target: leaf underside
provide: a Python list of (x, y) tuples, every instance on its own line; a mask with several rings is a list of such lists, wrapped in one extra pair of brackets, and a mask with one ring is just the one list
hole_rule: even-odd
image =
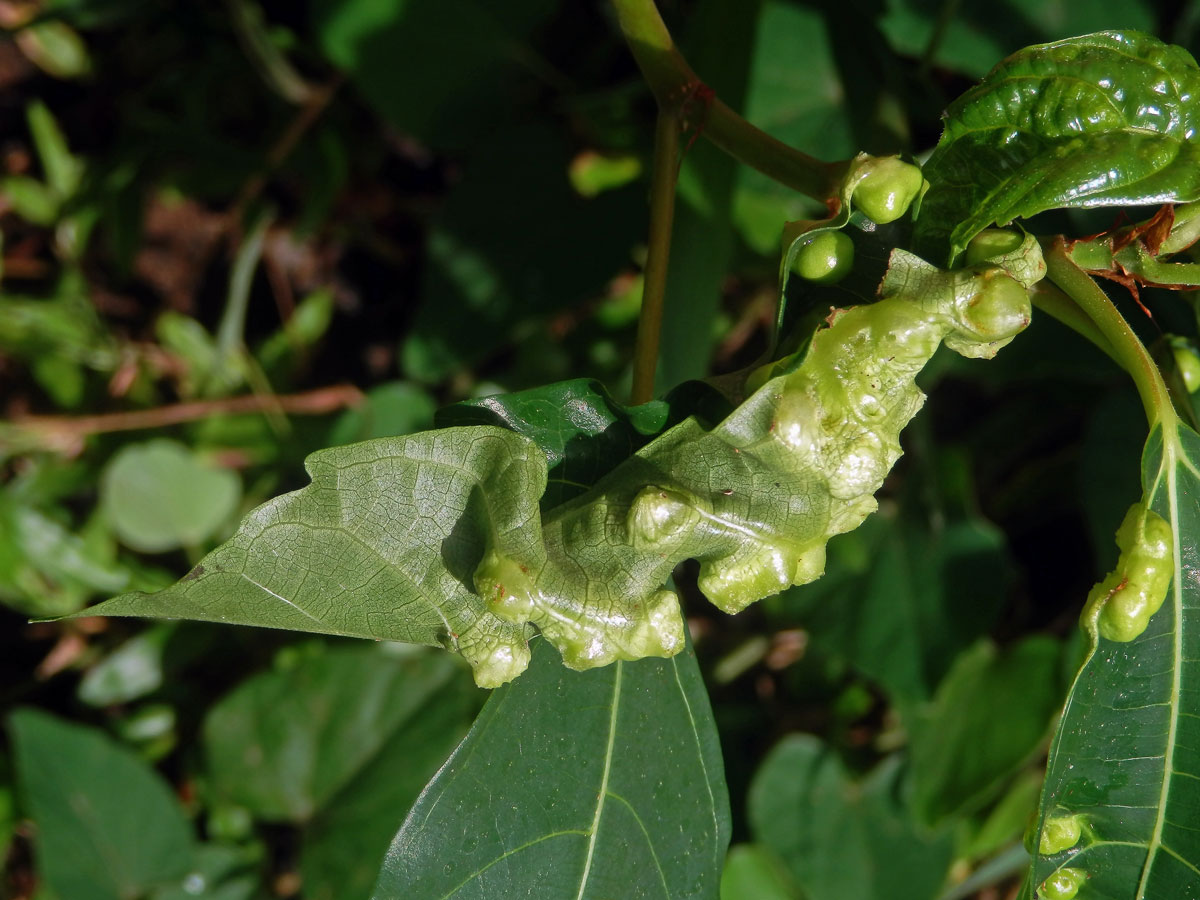
[(1060, 869), (1086, 873), (1076, 896), (1082, 900), (1154, 900), (1200, 896), (1200, 695), (1193, 687), (1200, 675), (1200, 543), (1200, 437), (1181, 424), (1177, 430), (1155, 427), (1143, 456), (1143, 483), (1152, 509), (1173, 527), (1175, 570), (1167, 600), (1140, 635), (1126, 644), (1098, 637), (1076, 680), (1057, 731), (1049, 761), (1035, 848), (1049, 821), (1074, 816), (1083, 824), (1077, 844), (1051, 856), (1036, 851), (1027, 890), (1035, 890)]
[(946, 110), (944, 135), (923, 170), (931, 185), (922, 202), (915, 236), (917, 251), (936, 262), (957, 259), (972, 237), (993, 223), (1005, 224), (1050, 209), (1066, 207), (1131, 206), (1200, 199), (1200, 69), (1187, 51), (1140, 32), (1104, 32), (1023, 49), (1002, 62), (977, 86), (960, 97)]
[(466, 426), (320, 451), (307, 459), (312, 485), (271, 501), (250, 514), (235, 535), (177, 584), (155, 594), (126, 594), (89, 609), (88, 614), (180, 617), (445, 646), (471, 661), (479, 685), (493, 688), (521, 674), (529, 660), (528, 639), (535, 625), (573, 668), (590, 668), (623, 659), (673, 655), (685, 644), (678, 597), (664, 586), (676, 564), (692, 557), (700, 562), (699, 588), (728, 613), (822, 574), (827, 539), (858, 526), (876, 507), (874, 495), (900, 454), (899, 433), (924, 402), (914, 379), (942, 342), (964, 355), (990, 357), (1029, 322), (1027, 288), (995, 265), (945, 272), (897, 250), (877, 303), (841, 311), (814, 338), (800, 368), (768, 382), (712, 431), (690, 417), (644, 446), (582, 494), (542, 514), (539, 503), (547, 484), (547, 456), (534, 441), (500, 427)]

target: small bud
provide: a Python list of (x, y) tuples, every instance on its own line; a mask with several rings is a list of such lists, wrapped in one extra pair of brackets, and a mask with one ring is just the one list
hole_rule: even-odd
[(852, 240), (840, 231), (823, 231), (805, 239), (797, 252), (792, 264), (793, 271), (804, 279), (821, 284), (831, 284), (840, 281), (852, 269), (854, 257), (854, 245)]

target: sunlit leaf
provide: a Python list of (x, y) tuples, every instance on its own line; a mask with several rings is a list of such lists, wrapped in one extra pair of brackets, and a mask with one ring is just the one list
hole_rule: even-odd
[(1200, 199), (1200, 84), (1200, 69), (1187, 51), (1140, 32), (1104, 32), (1020, 50), (992, 70), (982, 83), (956, 100), (946, 112), (944, 135), (924, 169), (931, 186), (921, 205), (916, 238), (918, 251), (938, 262), (956, 258), (973, 236), (986, 227), (1060, 207), (1129, 206)]

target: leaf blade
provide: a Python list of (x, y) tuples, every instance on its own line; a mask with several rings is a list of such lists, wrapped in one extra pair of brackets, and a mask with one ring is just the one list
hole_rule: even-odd
[(1144, 632), (1126, 644), (1099, 638), (1085, 661), (1072, 688), (1053, 744), (1039, 814), (1038, 841), (1065, 817), (1079, 816), (1082, 831), (1076, 844), (1062, 849), (1051, 841), (1035, 847), (1028, 887), (1035, 888), (1064, 868), (1086, 872), (1087, 880), (1078, 893), (1079, 898), (1132, 897), (1139, 899), (1191, 895), (1200, 890), (1200, 834), (1191, 824), (1200, 805), (1200, 730), (1200, 706), (1194, 686), (1200, 678), (1200, 635), (1194, 626), (1200, 609), (1200, 584), (1193, 575), (1200, 560), (1200, 437), (1181, 424), (1165, 431), (1161, 425), (1154, 428), (1143, 455), (1143, 483), (1152, 509), (1171, 524), (1175, 542), (1174, 571), (1167, 602), (1151, 618)]
[(1193, 98), (1200, 94), (1200, 69), (1186, 51), (1143, 33), (1103, 32), (1027, 48), (1005, 59), (977, 86), (948, 107), (944, 135), (923, 170), (931, 186), (922, 203), (915, 236), (919, 252), (932, 258), (957, 258), (973, 236), (992, 223), (1002, 224), (1052, 208), (1147, 204), (1200, 199), (1200, 119)]
[[(694, 897), (715, 895), (729, 836), (729, 812), (716, 733), (693, 654), (688, 650), (668, 660), (642, 660), (579, 673), (564, 669), (545, 642), (540, 642), (527, 675), (494, 693), (466, 739), (418, 799), (388, 853), (374, 896), (505, 897), (516, 886), (544, 898), (624, 896)], [(474, 823), (464, 834), (463, 821)]]

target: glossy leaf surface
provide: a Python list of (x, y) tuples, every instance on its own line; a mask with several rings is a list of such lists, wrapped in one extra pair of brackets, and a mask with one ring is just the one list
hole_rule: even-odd
[(529, 673), (493, 693), (469, 734), (418, 800), (389, 850), (374, 896), (380, 900), (398, 897), (434, 897), (487, 900), (506, 898), (708, 898), (716, 895), (730, 829), (720, 750), (696, 660), (690, 649), (668, 660), (643, 660), (580, 673), (565, 669), (551, 647), (539, 640)]
[(975, 234), (993, 223), (1004, 223), (1058, 207), (1129, 206), (1200, 199), (1200, 69), (1187, 51), (1140, 32), (1103, 32), (1024, 49), (997, 65), (980, 84), (948, 107), (943, 136), (924, 169), (931, 186), (922, 203), (916, 236), (918, 252), (940, 263), (957, 257)]
[[(1199, 632), (1200, 588), (1194, 573), (1200, 568), (1200, 437), (1182, 425), (1154, 429), (1143, 456), (1143, 484), (1152, 509), (1172, 526), (1174, 537), (1174, 571), (1166, 601), (1139, 636), (1125, 643), (1098, 635), (1095, 622), (1084, 622), (1095, 642), (1071, 691), (1051, 752), (1035, 843), (1036, 853), (1027, 892), (1067, 869), (1087, 873), (1077, 895), (1080, 900), (1152, 900), (1200, 893), (1200, 747)], [(1076, 832), (1064, 826), (1076, 822), (1079, 838), (1062, 837)]]
[(167, 885), (187, 873), (194, 853), (194, 838), (183, 811), (164, 780), (135, 755), (96, 730), (67, 723), (35, 710), (19, 710), (8, 719), (14, 743), (18, 782), (27, 810), (38, 826), (36, 846), (39, 868), (49, 885), (60, 897), (117, 900), (142, 896), (155, 887)]

